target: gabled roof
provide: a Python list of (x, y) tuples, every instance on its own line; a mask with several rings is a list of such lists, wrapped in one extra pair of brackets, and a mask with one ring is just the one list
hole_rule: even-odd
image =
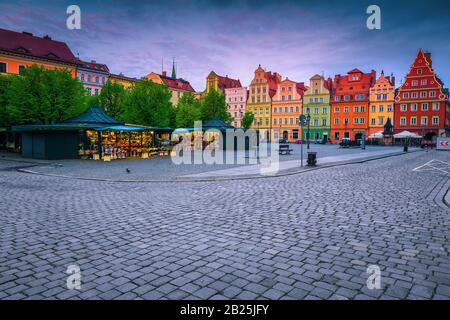
[(279, 75), (276, 73), (271, 74), (273, 73), (269, 71), (264, 73), (264, 77), (265, 77), (268, 83), (269, 89), (269, 95), (271, 98), (276, 94), (277, 88), (279, 81)]
[(78, 66), (84, 68), (89, 69), (93, 71), (97, 71), (109, 73), (109, 68), (104, 64), (100, 64), (93, 61), (89, 62), (78, 60)]
[(359, 73), (364, 73), (362, 71), (357, 68), (354, 69), (350, 71), (348, 71), (348, 74)]
[(299, 94), (303, 97), (304, 93), (310, 88), (308, 86), (304, 86), (306, 85), (302, 82), (298, 83), (296, 83), (296, 89)]
[(71, 119), (61, 122), (65, 124), (72, 123), (83, 123), (96, 124), (115, 125), (119, 125), (124, 123), (113, 118), (105, 113), (102, 109), (94, 107), (90, 107), (83, 113)]
[(1, 50), (13, 53), (22, 54), (28, 56), (77, 64), (77, 60), (66, 43), (53, 40), (49, 36), (41, 37), (34, 36), (30, 33), (21, 33), (0, 28), (0, 50)]
[(189, 82), (181, 78), (175, 79), (174, 78), (162, 75), (159, 75), (161, 79), (167, 87), (174, 89), (187, 91), (194, 92), (196, 91), (192, 88), (192, 87)]
[(213, 128), (231, 128), (231, 126), (227, 124), (223, 121), (219, 119), (213, 119), (209, 121), (204, 125), (204, 127)]
[(217, 75), (218, 79), (218, 87), (222, 90), (229, 88), (235, 88), (242, 87), (240, 80), (238, 80), (232, 79), (227, 76), (224, 77), (222, 76)]

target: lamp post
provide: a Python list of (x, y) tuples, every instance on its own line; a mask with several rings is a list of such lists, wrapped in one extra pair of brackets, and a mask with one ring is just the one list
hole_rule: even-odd
[(307, 130), (307, 149), (310, 149), (310, 121), (311, 117), (309, 111), (308, 111), (306, 116)]

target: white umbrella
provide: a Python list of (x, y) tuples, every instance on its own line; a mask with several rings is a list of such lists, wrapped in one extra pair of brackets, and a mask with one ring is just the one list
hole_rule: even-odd
[(394, 135), (394, 138), (398, 138), (396, 139), (403, 138), (422, 138), (422, 136), (418, 135), (418, 134), (407, 131), (403, 131), (399, 133)]
[(381, 131), (374, 133), (368, 136), (369, 139), (378, 139), (383, 138), (383, 132)]

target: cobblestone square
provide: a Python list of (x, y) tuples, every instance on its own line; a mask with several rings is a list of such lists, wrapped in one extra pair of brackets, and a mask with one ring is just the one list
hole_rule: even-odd
[[(412, 170), (432, 160), (450, 161), (449, 153), (434, 151), (419, 151), (366, 162), (335, 166), (284, 176), (259, 179), (207, 182), (161, 182), (147, 183), (94, 181), (28, 174), (15, 170), (28, 164), (4, 160), (0, 161), (0, 299), (450, 299), (450, 208), (443, 202), (450, 183), (448, 174), (438, 170)], [(377, 265), (381, 272), (381, 289), (367, 288), (367, 267)], [(68, 270), (69, 265), (79, 266), (81, 275), (81, 289), (67, 289)]]

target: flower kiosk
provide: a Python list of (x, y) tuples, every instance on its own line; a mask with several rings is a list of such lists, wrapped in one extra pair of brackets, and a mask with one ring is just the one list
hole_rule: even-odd
[(72, 159), (76, 158), (108, 161), (129, 158), (147, 158), (162, 154), (163, 147), (157, 137), (164, 136), (171, 132), (172, 128), (158, 128), (125, 124), (111, 117), (99, 108), (90, 108), (80, 115), (71, 119), (54, 124), (42, 125), (27, 125), (13, 126), (11, 130), (22, 134), (22, 157), (45, 159)]

